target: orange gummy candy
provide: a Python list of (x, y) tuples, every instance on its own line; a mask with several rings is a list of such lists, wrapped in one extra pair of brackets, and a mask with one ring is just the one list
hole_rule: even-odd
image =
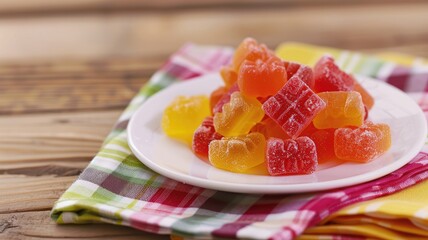
[(266, 139), (273, 137), (276, 138), (285, 139), (289, 139), (289, 137), (284, 131), (280, 125), (278, 124), (272, 119), (268, 117), (265, 117), (262, 121), (256, 124), (250, 131), (251, 132), (256, 132), (260, 133), (264, 135)]
[(238, 76), (236, 71), (230, 66), (225, 66), (220, 69), (220, 74), (222, 78), (224, 83), (225, 83), (226, 88), (230, 88), (237, 80), (237, 78)]
[(367, 108), (369, 110), (373, 107), (374, 103), (375, 102), (373, 98), (367, 91), (367, 90), (356, 81), (354, 83), (354, 91), (355, 91), (359, 92), (362, 98), (363, 103)]
[(366, 122), (365, 124), (356, 129), (346, 128), (340, 128), (335, 131), (334, 142), (335, 155), (342, 160), (360, 162), (367, 162), (379, 156), (388, 150), (391, 145), (391, 135), (389, 126), (386, 124), (374, 124), (371, 122)]
[(237, 48), (233, 57), (232, 62), (232, 68), (237, 72), (239, 72), (240, 67), (242, 63), (246, 60), (254, 61), (258, 59), (265, 59), (275, 55), (263, 44), (259, 44), (255, 39), (251, 38), (245, 38)]
[(358, 92), (352, 91), (336, 91), (332, 92), (326, 92), (318, 93), (318, 96), (328, 105), (321, 111), (320, 111), (313, 121), (315, 127), (318, 129), (337, 128), (349, 126), (359, 126), (363, 124), (364, 119), (365, 115), (365, 111), (361, 96)]
[(248, 133), (255, 124), (262, 120), (264, 116), (264, 112), (262, 108), (262, 104), (258, 100), (254, 98), (248, 97), (239, 92), (234, 92), (231, 96), (230, 102), (225, 104), (222, 108), (222, 112), (215, 113), (214, 118), (214, 125), (216, 132), (224, 136), (238, 136), (243, 135)]
[(233, 137), (225, 137), (220, 140), (213, 140), (209, 145), (209, 160), (212, 165), (218, 168), (234, 172), (243, 173), (265, 162), (265, 157), (266, 141), (263, 135), (259, 133), (251, 133), (245, 136)]
[(254, 61), (245, 60), (241, 65), (238, 75), (238, 85), (241, 92), (248, 96), (257, 97), (267, 97), (276, 94), (284, 85), (287, 80), (287, 72), (282, 62), (279, 58), (275, 57), (270, 58), (266, 60), (258, 59)]

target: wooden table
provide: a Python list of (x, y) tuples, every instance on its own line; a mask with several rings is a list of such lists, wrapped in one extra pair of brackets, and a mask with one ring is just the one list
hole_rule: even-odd
[(30, 1), (18, 0), (12, 1), (0, 0), (0, 239), (50, 238), (125, 239), (169, 239), (144, 233), (124, 227), (105, 225), (57, 226), (49, 219), (49, 212), (54, 202), (76, 178), (98, 150), (102, 141), (130, 99), (170, 54), (187, 41), (205, 44), (237, 45), (245, 36), (252, 36), (272, 47), (283, 41), (297, 41), (369, 52), (392, 51), (428, 57), (428, 3), (423, 1), (348, 1), (343, 5), (334, 0), (323, 2), (315, 0), (258, 1), (254, 0), (161, 1), (67, 0), (60, 1), (38, 0)]

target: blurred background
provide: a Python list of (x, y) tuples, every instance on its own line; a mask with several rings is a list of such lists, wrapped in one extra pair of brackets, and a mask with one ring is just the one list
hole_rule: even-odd
[(412, 0), (351, 0), (345, 1), (333, 0), (201, 0), (66, 0), (0, 0), (0, 62), (41, 60), (126, 58), (133, 57), (154, 60), (163, 60), (187, 41), (205, 44), (237, 45), (244, 37), (252, 36), (272, 47), (283, 41), (297, 41), (334, 47), (370, 51), (391, 50), (428, 57), (428, 2)]

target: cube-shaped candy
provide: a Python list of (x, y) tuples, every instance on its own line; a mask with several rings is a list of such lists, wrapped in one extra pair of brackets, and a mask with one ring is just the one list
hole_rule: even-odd
[(304, 82), (312, 89), (313, 89), (314, 85), (313, 73), (312, 69), (308, 66), (301, 64), (300, 64), (293, 62), (284, 61), (284, 65), (286, 69), (288, 78), (289, 80), (292, 76), (296, 76), (298, 77)]
[(238, 76), (236, 71), (230, 66), (224, 66), (226, 67), (222, 67), (220, 71), (220, 74), (225, 84), (226, 89), (227, 88), (229, 88), (234, 84), (235, 84), (237, 80), (237, 76)]
[(354, 81), (353, 77), (343, 71), (334, 63), (334, 59), (328, 56), (324, 56), (317, 62), (314, 68), (314, 88), (315, 92), (338, 91), (349, 91), (353, 90), (354, 86)]
[(193, 136), (192, 149), (195, 154), (204, 159), (208, 158), (208, 147), (211, 141), (214, 140), (218, 140), (222, 138), (222, 136), (216, 132), (215, 131), (213, 123), (213, 117), (209, 116), (209, 117), (205, 118), (201, 125), (197, 128)]
[(236, 137), (225, 137), (220, 140), (213, 140), (209, 145), (209, 160), (212, 165), (218, 168), (234, 172), (242, 173), (265, 162), (266, 141), (263, 135), (259, 133), (251, 133), (247, 135)]
[(335, 92), (327, 92), (319, 93), (318, 95), (327, 105), (313, 120), (314, 125), (317, 129), (338, 128), (349, 126), (355, 126), (357, 127), (363, 124), (364, 119), (365, 115), (365, 111), (361, 96), (358, 92), (352, 91), (347, 92), (341, 91)]
[(239, 92), (234, 92), (231, 96), (230, 102), (225, 104), (222, 109), (222, 112), (217, 112), (214, 116), (214, 124), (216, 132), (224, 136), (238, 136), (243, 135), (249, 133), (250, 129), (257, 123), (263, 119), (264, 115), (261, 103), (257, 99), (245, 96)]
[(365, 124), (356, 129), (346, 128), (340, 128), (335, 131), (334, 142), (335, 155), (342, 160), (360, 162), (367, 162), (379, 156), (387, 151), (391, 145), (391, 135), (389, 126), (385, 124), (374, 124), (371, 122), (366, 122)]
[(161, 124), (163, 130), (167, 136), (180, 140), (190, 145), (192, 142), (194, 132), (205, 118), (210, 115), (209, 99), (205, 96), (201, 95), (199, 96), (190, 96), (192, 97), (181, 96), (177, 97), (170, 105), (166, 107), (163, 114)]
[(285, 68), (282, 62), (279, 58), (275, 57), (270, 58), (266, 60), (258, 59), (254, 61), (245, 60), (241, 65), (240, 70), (238, 76), (238, 83), (240, 91), (244, 94), (248, 96), (255, 97), (267, 97), (273, 95), (282, 88), (287, 80), (287, 73)]
[(323, 100), (310, 89), (299, 77), (295, 76), (290, 79), (278, 93), (270, 98), (263, 104), (263, 108), (266, 114), (281, 126), (284, 131), (292, 138), (296, 138), (310, 123), (317, 113), (324, 109), (326, 105)]
[(315, 171), (318, 164), (316, 147), (313, 141), (307, 137), (300, 137), (294, 140), (292, 139), (284, 140), (275, 138), (271, 138), (267, 140), (266, 158), (268, 171), (270, 175), (285, 175), (308, 174), (312, 173)]
[(329, 161), (337, 159), (335, 155), (334, 146), (334, 134), (336, 129), (325, 129), (321, 130), (316, 130), (308, 136), (312, 139), (316, 146), (317, 155), (319, 163), (323, 163)]
[(223, 105), (229, 102), (232, 94), (239, 91), (239, 88), (237, 83), (235, 83), (228, 89), (226, 93), (225, 93), (221, 96), (212, 110), (213, 114), (217, 113), (218, 112), (222, 112)]

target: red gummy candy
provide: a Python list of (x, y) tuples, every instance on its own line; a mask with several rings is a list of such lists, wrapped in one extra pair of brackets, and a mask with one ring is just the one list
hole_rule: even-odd
[(213, 117), (209, 117), (205, 118), (201, 125), (197, 128), (194, 134), (192, 145), (192, 149), (196, 155), (197, 154), (200, 157), (205, 159), (208, 157), (208, 153), (209, 145), (212, 140), (218, 140), (222, 138), (222, 136), (216, 132), (215, 131), (213, 123)]
[(284, 61), (284, 67), (286, 68), (288, 79), (289, 79), (293, 76), (298, 76), (304, 82), (313, 90), (314, 84), (313, 72), (311, 68), (305, 65), (292, 62)]
[(354, 81), (353, 77), (344, 72), (334, 63), (334, 59), (328, 56), (324, 56), (317, 62), (314, 68), (314, 88), (315, 92), (338, 91), (350, 91), (354, 89)]
[(316, 147), (313, 141), (307, 137), (300, 137), (294, 140), (291, 139), (285, 140), (274, 138), (268, 139), (266, 153), (267, 165), (268, 171), (270, 175), (285, 175), (308, 174), (312, 173), (315, 171), (318, 164)]
[(334, 147), (334, 137), (335, 129), (324, 129), (322, 130), (318, 130), (312, 133), (309, 137), (312, 139), (316, 146), (317, 155), (319, 164), (320, 163), (327, 162), (327, 161), (337, 159), (335, 154)]
[(222, 109), (223, 105), (229, 102), (232, 94), (235, 92), (239, 91), (239, 88), (236, 82), (234, 85), (232, 85), (230, 89), (218, 100), (216, 105), (214, 107), (212, 111), (213, 113), (214, 114), (218, 112), (222, 112)]
[(210, 109), (213, 110), (213, 109), (217, 104), (222, 97), (228, 92), (227, 88), (223, 86), (221, 86), (212, 92), (210, 96)]
[(266, 114), (281, 126), (286, 133), (292, 138), (295, 138), (309, 125), (316, 114), (326, 107), (326, 103), (305, 84), (299, 77), (295, 76), (290, 79), (278, 93), (270, 98), (263, 104), (263, 108)]

